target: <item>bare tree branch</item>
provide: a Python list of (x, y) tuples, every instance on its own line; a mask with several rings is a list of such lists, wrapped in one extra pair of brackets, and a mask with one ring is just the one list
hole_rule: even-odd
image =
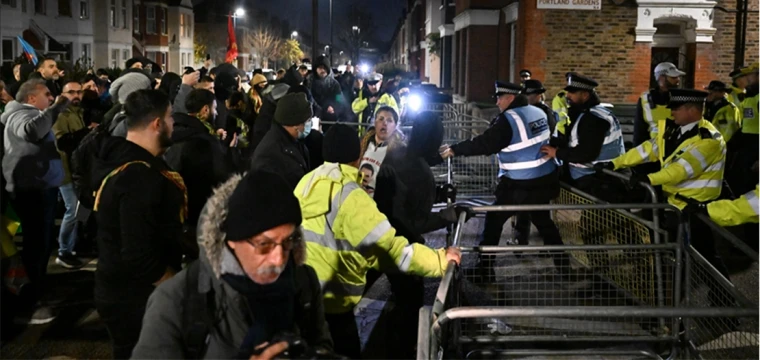
[(281, 52), (282, 40), (275, 32), (268, 28), (260, 27), (246, 36), (244, 40), (246, 47), (250, 48), (252, 53), (256, 53), (260, 58), (262, 62), (262, 67), (267, 68), (269, 60), (278, 60), (282, 54)]

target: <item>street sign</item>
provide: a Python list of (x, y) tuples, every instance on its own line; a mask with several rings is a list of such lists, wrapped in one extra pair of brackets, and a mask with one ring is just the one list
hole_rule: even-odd
[(537, 9), (554, 9), (577, 10), (601, 10), (602, 0), (537, 0)]

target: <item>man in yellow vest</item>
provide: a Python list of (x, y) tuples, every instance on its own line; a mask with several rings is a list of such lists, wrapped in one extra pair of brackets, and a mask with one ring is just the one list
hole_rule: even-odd
[(736, 105), (738, 107), (740, 107), (745, 95), (745, 89), (747, 86), (746, 78), (744, 78), (742, 74), (741, 69), (736, 69), (729, 74), (732, 79), (732, 84), (730, 87), (730, 91), (728, 95), (729, 101)]
[(432, 249), (421, 244), (410, 244), (406, 238), (398, 236), (386, 217), (378, 210), (375, 202), (360, 186), (361, 174), (358, 168), (361, 157), (358, 133), (346, 125), (339, 124), (331, 127), (325, 135), (323, 148), (324, 164), (302, 178), (294, 192), (300, 203), (303, 217), (303, 231), (307, 249), (306, 263), (315, 269), (323, 290), (326, 319), (335, 344), (335, 352), (356, 359), (360, 357), (360, 342), (353, 309), (360, 301), (365, 289), (367, 270), (371, 268), (394, 271), (426, 277), (442, 277), (450, 261), (459, 263), (461, 255), (457, 248)]
[(735, 132), (740, 128), (741, 118), (741, 112), (737, 106), (728, 100), (727, 93), (731, 91), (723, 82), (715, 80), (709, 83), (705, 88), (709, 93), (706, 100), (705, 105), (704, 119), (710, 122), (720, 131), (723, 136), (725, 141), (728, 143)]
[(760, 141), (758, 117), (758, 94), (759, 90), (758, 77), (758, 62), (741, 69), (741, 75), (738, 79), (749, 84), (746, 89), (745, 97), (740, 107), (742, 112), (741, 129), (741, 135), (737, 134), (734, 136), (739, 138), (732, 142), (732, 147), (736, 147), (738, 150), (736, 161), (732, 163), (729, 169), (731, 173), (731, 183), (732, 189), (737, 195), (752, 190), (758, 182), (758, 176), (750, 170), (758, 160), (758, 147), (760, 147)]
[(679, 87), (680, 83), (680, 77), (686, 75), (673, 64), (669, 62), (662, 62), (655, 67), (654, 72), (654, 77), (658, 86), (643, 93), (638, 101), (634, 123), (634, 145), (637, 146), (649, 139), (655, 139), (657, 135), (659, 120), (671, 119), (671, 110), (667, 107), (668, 101), (668, 91)]
[[(707, 93), (699, 90), (683, 89), (674, 89), (670, 91), (668, 107), (672, 112), (674, 123), (678, 126), (666, 126), (666, 119), (659, 120), (657, 137), (649, 140), (612, 161), (615, 169), (629, 168), (642, 163), (659, 161), (662, 170), (647, 175), (639, 173), (631, 177), (632, 186), (643, 182), (655, 186), (661, 186), (670, 204), (682, 209), (688, 204), (681, 197), (688, 198), (701, 203), (717, 199), (721, 192), (725, 160), (726, 145), (719, 131), (709, 122), (702, 118), (703, 106)], [(715, 250), (712, 232), (706, 224), (695, 218), (690, 221), (690, 244), (706, 258), (724, 276), (728, 277), (727, 269)], [(672, 213), (667, 213), (666, 222), (672, 236), (676, 234), (679, 224), (679, 218)], [(608, 163), (598, 167), (610, 167)]]

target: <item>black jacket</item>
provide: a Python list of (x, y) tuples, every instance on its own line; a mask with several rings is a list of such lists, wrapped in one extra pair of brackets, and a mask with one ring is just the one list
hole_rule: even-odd
[[(108, 177), (100, 195), (96, 216), (98, 226), (97, 239), (99, 253), (95, 281), (95, 296), (98, 301), (134, 301), (144, 303), (154, 288), (153, 284), (161, 278), (169, 267), (178, 272), (181, 268), (180, 243), (183, 231), (180, 215), (184, 200), (182, 191), (160, 172), (170, 168), (160, 157), (156, 157), (138, 145), (120, 137), (110, 137), (105, 140), (95, 162), (92, 175), (92, 183), (101, 184)], [(147, 163), (150, 167), (140, 163), (131, 164), (119, 172), (109, 176), (114, 170), (131, 161), (141, 161)]]
[(164, 158), (170, 167), (181, 174), (187, 188), (189, 209), (188, 222), (191, 226), (197, 224), (198, 218), (205, 203), (215, 187), (227, 180), (234, 171), (232, 162), (228, 155), (231, 152), (224, 148), (221, 142), (217, 137), (210, 135), (207, 129), (199, 119), (183, 113), (175, 113), (173, 117), (175, 122), (172, 137), (173, 144), (165, 154)]
[[(574, 105), (568, 108), (568, 115), (571, 122), (564, 132), (569, 135), (575, 126), (578, 126), (578, 145), (574, 147), (570, 148), (567, 143), (569, 137), (565, 137), (559, 144), (559, 148), (556, 153), (556, 158), (567, 163), (588, 163), (597, 159), (601, 151), (605, 136), (610, 127), (609, 122), (595, 115), (589, 110), (600, 103), (597, 98), (592, 98), (584, 104)], [(577, 121), (583, 115), (583, 121)]]
[(307, 148), (300, 142), (292, 138), (282, 126), (275, 124), (271, 128), (257, 148), (253, 155), (251, 163), (251, 169), (258, 169), (267, 170), (281, 175), (294, 190), (303, 176), (310, 170), (309, 161), (309, 154)]
[(255, 154), (255, 150), (262, 141), (271, 128), (274, 121), (274, 114), (276, 110), (276, 102), (268, 95), (262, 97), (263, 103), (252, 129), (250, 148), (250, 153)]

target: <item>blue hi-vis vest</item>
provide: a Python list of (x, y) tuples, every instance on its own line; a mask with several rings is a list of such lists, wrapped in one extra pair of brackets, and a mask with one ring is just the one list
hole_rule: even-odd
[(515, 180), (526, 180), (535, 179), (549, 174), (556, 170), (556, 164), (548, 159), (543, 159), (543, 155), (540, 151), (540, 147), (548, 144), (551, 135), (545, 111), (531, 105), (508, 110), (503, 113), (512, 130), (512, 138), (509, 146), (501, 150), (498, 154), (499, 166), (500, 166), (499, 177), (505, 176)]
[[(599, 105), (588, 110), (593, 114), (606, 121), (611, 125), (606, 134), (600, 153), (596, 160), (592, 161), (592, 165), (601, 162), (609, 162), (625, 153), (623, 136), (620, 124), (616, 117), (607, 109)], [(570, 174), (573, 179), (577, 179), (583, 176), (594, 174), (595, 170), (585, 164), (569, 163)], [(569, 141), (569, 145), (571, 148), (578, 145), (578, 130), (580, 122), (585, 114), (584, 112), (578, 119), (570, 134)]]

